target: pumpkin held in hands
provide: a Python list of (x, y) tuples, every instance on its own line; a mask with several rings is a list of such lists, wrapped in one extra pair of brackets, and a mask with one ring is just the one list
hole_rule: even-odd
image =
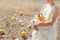
[(38, 15), (37, 19), (41, 21), (42, 22), (46, 22), (46, 18), (42, 15)]

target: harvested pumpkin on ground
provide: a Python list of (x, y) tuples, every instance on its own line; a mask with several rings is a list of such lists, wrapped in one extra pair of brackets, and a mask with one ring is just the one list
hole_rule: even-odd
[(0, 35), (4, 35), (5, 33), (5, 31), (4, 30), (0, 30)]
[(21, 20), (19, 20), (19, 24), (20, 26), (24, 26), (26, 24)]
[(21, 34), (21, 35), (23, 38), (27, 37), (27, 34), (24, 30)]
[(25, 23), (21, 23), (18, 25), (23, 26), (24, 26)]

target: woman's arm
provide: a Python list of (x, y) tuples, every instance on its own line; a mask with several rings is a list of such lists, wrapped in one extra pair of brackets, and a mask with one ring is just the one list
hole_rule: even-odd
[(52, 21), (47, 23), (41, 23), (33, 26), (41, 26), (46, 27), (44, 26), (49, 26), (53, 25), (57, 17), (59, 12), (59, 8), (57, 8), (54, 13), (52, 19)]

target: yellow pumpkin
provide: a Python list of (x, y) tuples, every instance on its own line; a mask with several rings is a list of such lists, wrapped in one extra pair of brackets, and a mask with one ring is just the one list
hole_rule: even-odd
[(4, 35), (5, 33), (5, 31), (4, 30), (0, 30), (0, 35)]
[(27, 35), (27, 34), (24, 30), (21, 34), (22, 37), (26, 37)]
[(42, 22), (46, 22), (46, 18), (42, 15), (40, 16), (38, 16), (38, 20), (40, 20)]

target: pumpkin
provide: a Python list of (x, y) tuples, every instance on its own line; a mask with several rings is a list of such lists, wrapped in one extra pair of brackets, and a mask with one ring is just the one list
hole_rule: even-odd
[(20, 26), (24, 26), (25, 25), (24, 21), (20, 20), (19, 19), (19, 24)]
[(42, 15), (41, 15), (36, 18), (42, 22), (46, 22), (46, 18)]
[(0, 30), (0, 35), (4, 35), (5, 33), (5, 31), (4, 30)]
[(24, 30), (21, 34), (21, 35), (24, 39), (27, 35), (27, 34)]

